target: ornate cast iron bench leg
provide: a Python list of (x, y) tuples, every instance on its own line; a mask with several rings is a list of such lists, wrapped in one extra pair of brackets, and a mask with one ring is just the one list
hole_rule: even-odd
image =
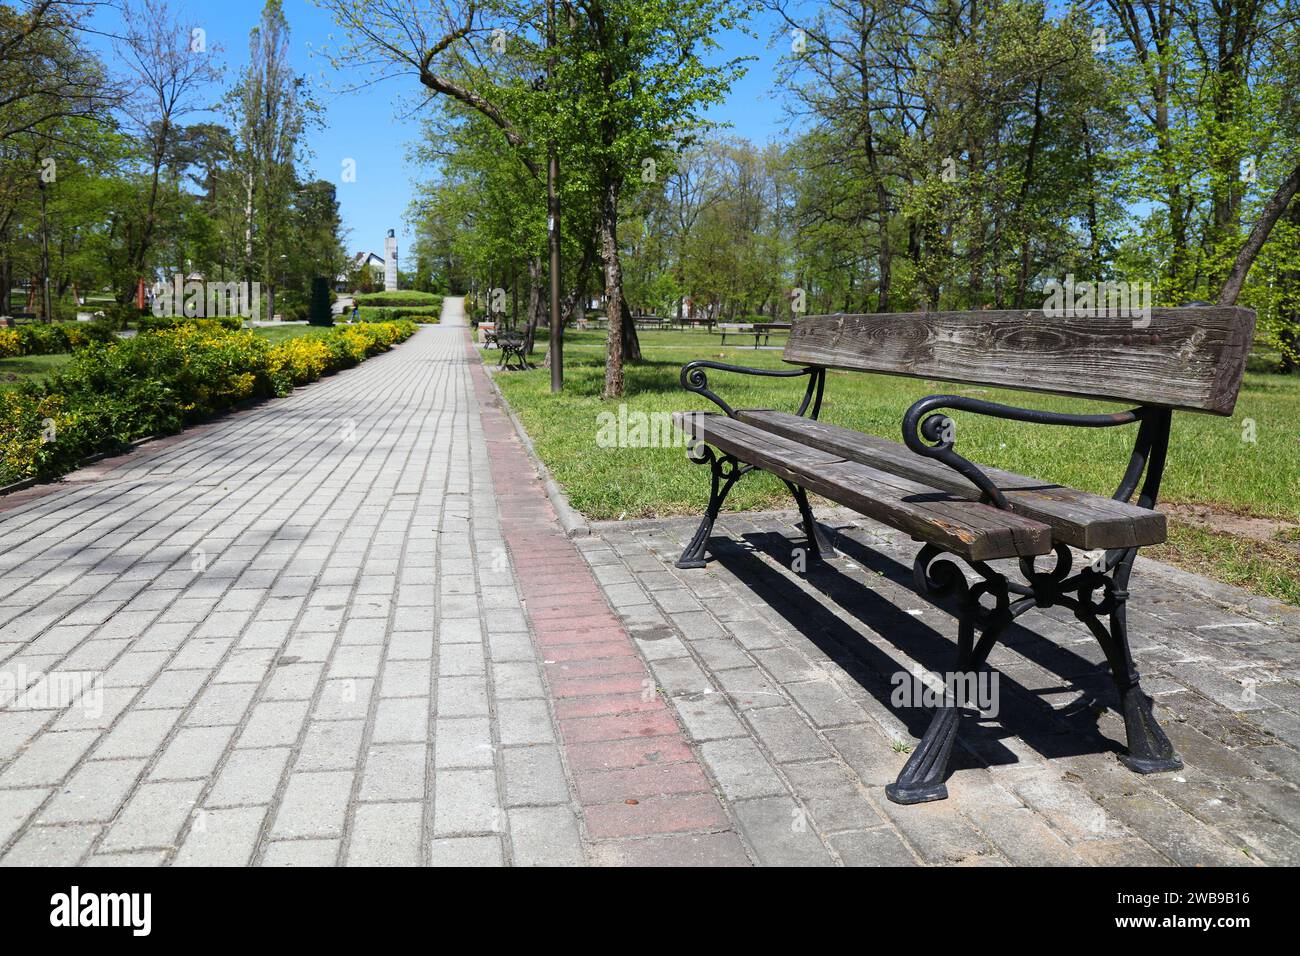
[[(698, 464), (709, 463), (711, 470), (711, 489), (709, 502), (700, 525), (681, 556), (675, 566), (682, 569), (702, 568), (706, 566), (705, 551), (714, 524), (727, 495), (736, 481), (752, 468), (729, 455), (717, 456), (711, 447), (700, 445), (692, 449), (691, 460)], [(702, 449), (697, 456), (696, 449)]]
[[(960, 606), (957, 662), (954, 672), (959, 687), (972, 682), (1000, 633), (1013, 619), (1009, 604), (1009, 589), (1007, 580), (983, 563), (972, 564), (986, 580), (970, 589), (961, 570), (949, 559), (930, 563), (943, 552), (928, 544), (919, 554), (914, 565), (914, 574), (919, 592), (937, 597), (958, 594)], [(905, 805), (946, 799), (948, 795), (945, 782), (952, 750), (957, 738), (962, 708), (967, 702), (954, 696), (948, 687), (943, 704), (936, 711), (921, 740), (894, 782), (885, 788), (887, 798), (892, 802)], [(979, 599), (990, 594), (997, 600), (992, 611), (983, 607)], [(977, 629), (980, 633), (979, 642), (974, 641)]]
[[(1119, 756), (1120, 761), (1135, 772), (1146, 774), (1182, 769), (1183, 764), (1154, 715), (1151, 700), (1140, 687), (1140, 676), (1134, 663), (1128, 639), (1126, 615), (1127, 586), (1137, 549), (1126, 549), (1114, 563), (1113, 576), (1109, 579), (1099, 572), (1093, 571), (1092, 578), (1080, 587), (1076, 615), (1096, 636), (1107, 658), (1120, 698), (1120, 710), (1125, 723), (1129, 753)], [(1092, 602), (1092, 591), (1099, 586), (1103, 588), (1103, 599), (1098, 605)], [(1102, 622), (1099, 616), (1109, 612), (1109, 629)]]
[(805, 489), (788, 481), (783, 481), (795, 499), (801, 514), (801, 529), (806, 536), (810, 556), (824, 560), (832, 560), (838, 556), (823, 528), (817, 523), (811, 509)]
[[(999, 633), (1021, 614), (1036, 607), (1065, 606), (1096, 636), (1107, 658), (1120, 695), (1120, 710), (1126, 725), (1128, 752), (1119, 759), (1133, 771), (1146, 774), (1180, 769), (1183, 765), (1153, 714), (1151, 699), (1142, 691), (1128, 641), (1126, 617), (1127, 584), (1137, 549), (1109, 550), (1097, 567), (1088, 566), (1070, 575), (1071, 553), (1063, 544), (1056, 547), (1056, 567), (1043, 573), (1036, 570), (1032, 558), (1021, 559), (1020, 567), (1027, 584), (1011, 581), (980, 562), (968, 562), (985, 580), (971, 589), (956, 564), (933, 545), (926, 545), (915, 560), (914, 575), (918, 592), (935, 597), (960, 595), (958, 675), (971, 675), (982, 666)], [(897, 803), (915, 803), (946, 798), (944, 780), (959, 724), (961, 702), (948, 695), (894, 784), (885, 787), (888, 798)], [(991, 611), (979, 602), (987, 595), (996, 599)], [(975, 630), (980, 630), (980, 641), (974, 641)], [(1101, 619), (1109, 616), (1109, 628)]]

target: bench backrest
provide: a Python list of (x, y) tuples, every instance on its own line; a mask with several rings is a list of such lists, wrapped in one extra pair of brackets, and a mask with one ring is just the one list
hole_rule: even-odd
[(786, 362), (1097, 398), (1228, 415), (1235, 405), (1254, 331), (1254, 311), (1239, 307), (1198, 306), (1150, 310), (1150, 322), (1140, 327), (1128, 316), (1051, 317), (1043, 309), (807, 316), (795, 323), (782, 356)]

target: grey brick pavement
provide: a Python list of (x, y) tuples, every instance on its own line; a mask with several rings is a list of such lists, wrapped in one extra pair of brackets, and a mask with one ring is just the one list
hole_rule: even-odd
[(718, 523), (707, 569), (679, 571), (672, 564), (695, 529), (696, 519), (599, 524), (579, 546), (624, 620), (720, 790), (754, 861), (782, 865), (937, 864), (1135, 864), (1300, 864), (1300, 612), (1140, 558), (1133, 578), (1130, 621), (1144, 682), (1186, 766), (1183, 772), (1142, 777), (1123, 768), (1114, 757), (1125, 739), (1104, 657), (1087, 631), (1062, 609), (1025, 615), (990, 658), (1000, 675), (1000, 713), (995, 719), (965, 720), (946, 802), (900, 808), (884, 800), (883, 785), (892, 781), (929, 720), (925, 711), (892, 706), (893, 676), (919, 667), (943, 674), (952, 664), (956, 628), (951, 617), (910, 590), (911, 563), (918, 546), (901, 534), (849, 512), (828, 510), (820, 517), (838, 531), (843, 558), (795, 573), (792, 548), (803, 542), (792, 513), (725, 515)]
[(0, 512), (0, 864), (122, 863), (236, 865), (581, 863), (586, 859), (547, 701), (501, 532), (461, 328), (427, 328), (393, 351), (294, 394), (135, 454), (109, 472), (77, 474), (48, 493)]

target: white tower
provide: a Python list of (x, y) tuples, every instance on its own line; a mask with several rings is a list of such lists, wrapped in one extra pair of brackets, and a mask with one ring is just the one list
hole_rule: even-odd
[(385, 291), (398, 291), (398, 260), (397, 243), (394, 230), (389, 228), (385, 242)]

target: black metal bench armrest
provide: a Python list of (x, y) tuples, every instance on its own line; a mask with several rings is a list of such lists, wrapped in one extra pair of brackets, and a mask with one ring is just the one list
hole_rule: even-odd
[(819, 412), (825, 380), (825, 369), (818, 366), (808, 366), (792, 370), (752, 368), (705, 360), (696, 360), (688, 363), (681, 368), (680, 383), (685, 390), (704, 396), (724, 411), (728, 417), (736, 418), (735, 409), (709, 389), (706, 369), (760, 376), (788, 378), (810, 376), (804, 395), (797, 414), (802, 416), (811, 408), (811, 418), (815, 420)]
[[(1123, 482), (1115, 497), (1128, 500), (1145, 465), (1153, 436), (1146, 427), (1148, 418), (1154, 420), (1153, 409), (1137, 408), (1121, 412), (1081, 415), (1010, 406), (968, 397), (951, 395), (932, 395), (916, 401), (905, 414), (902, 426), (904, 442), (914, 452), (943, 462), (971, 481), (983, 494), (986, 500), (1000, 508), (1009, 510), (1009, 505), (999, 489), (978, 466), (954, 451), (955, 433), (952, 420), (943, 413), (932, 414), (936, 409), (951, 408), (988, 416), (1031, 423), (1083, 427), (1107, 427), (1143, 422), (1144, 427)], [(1164, 416), (1166, 436), (1168, 416)]]

